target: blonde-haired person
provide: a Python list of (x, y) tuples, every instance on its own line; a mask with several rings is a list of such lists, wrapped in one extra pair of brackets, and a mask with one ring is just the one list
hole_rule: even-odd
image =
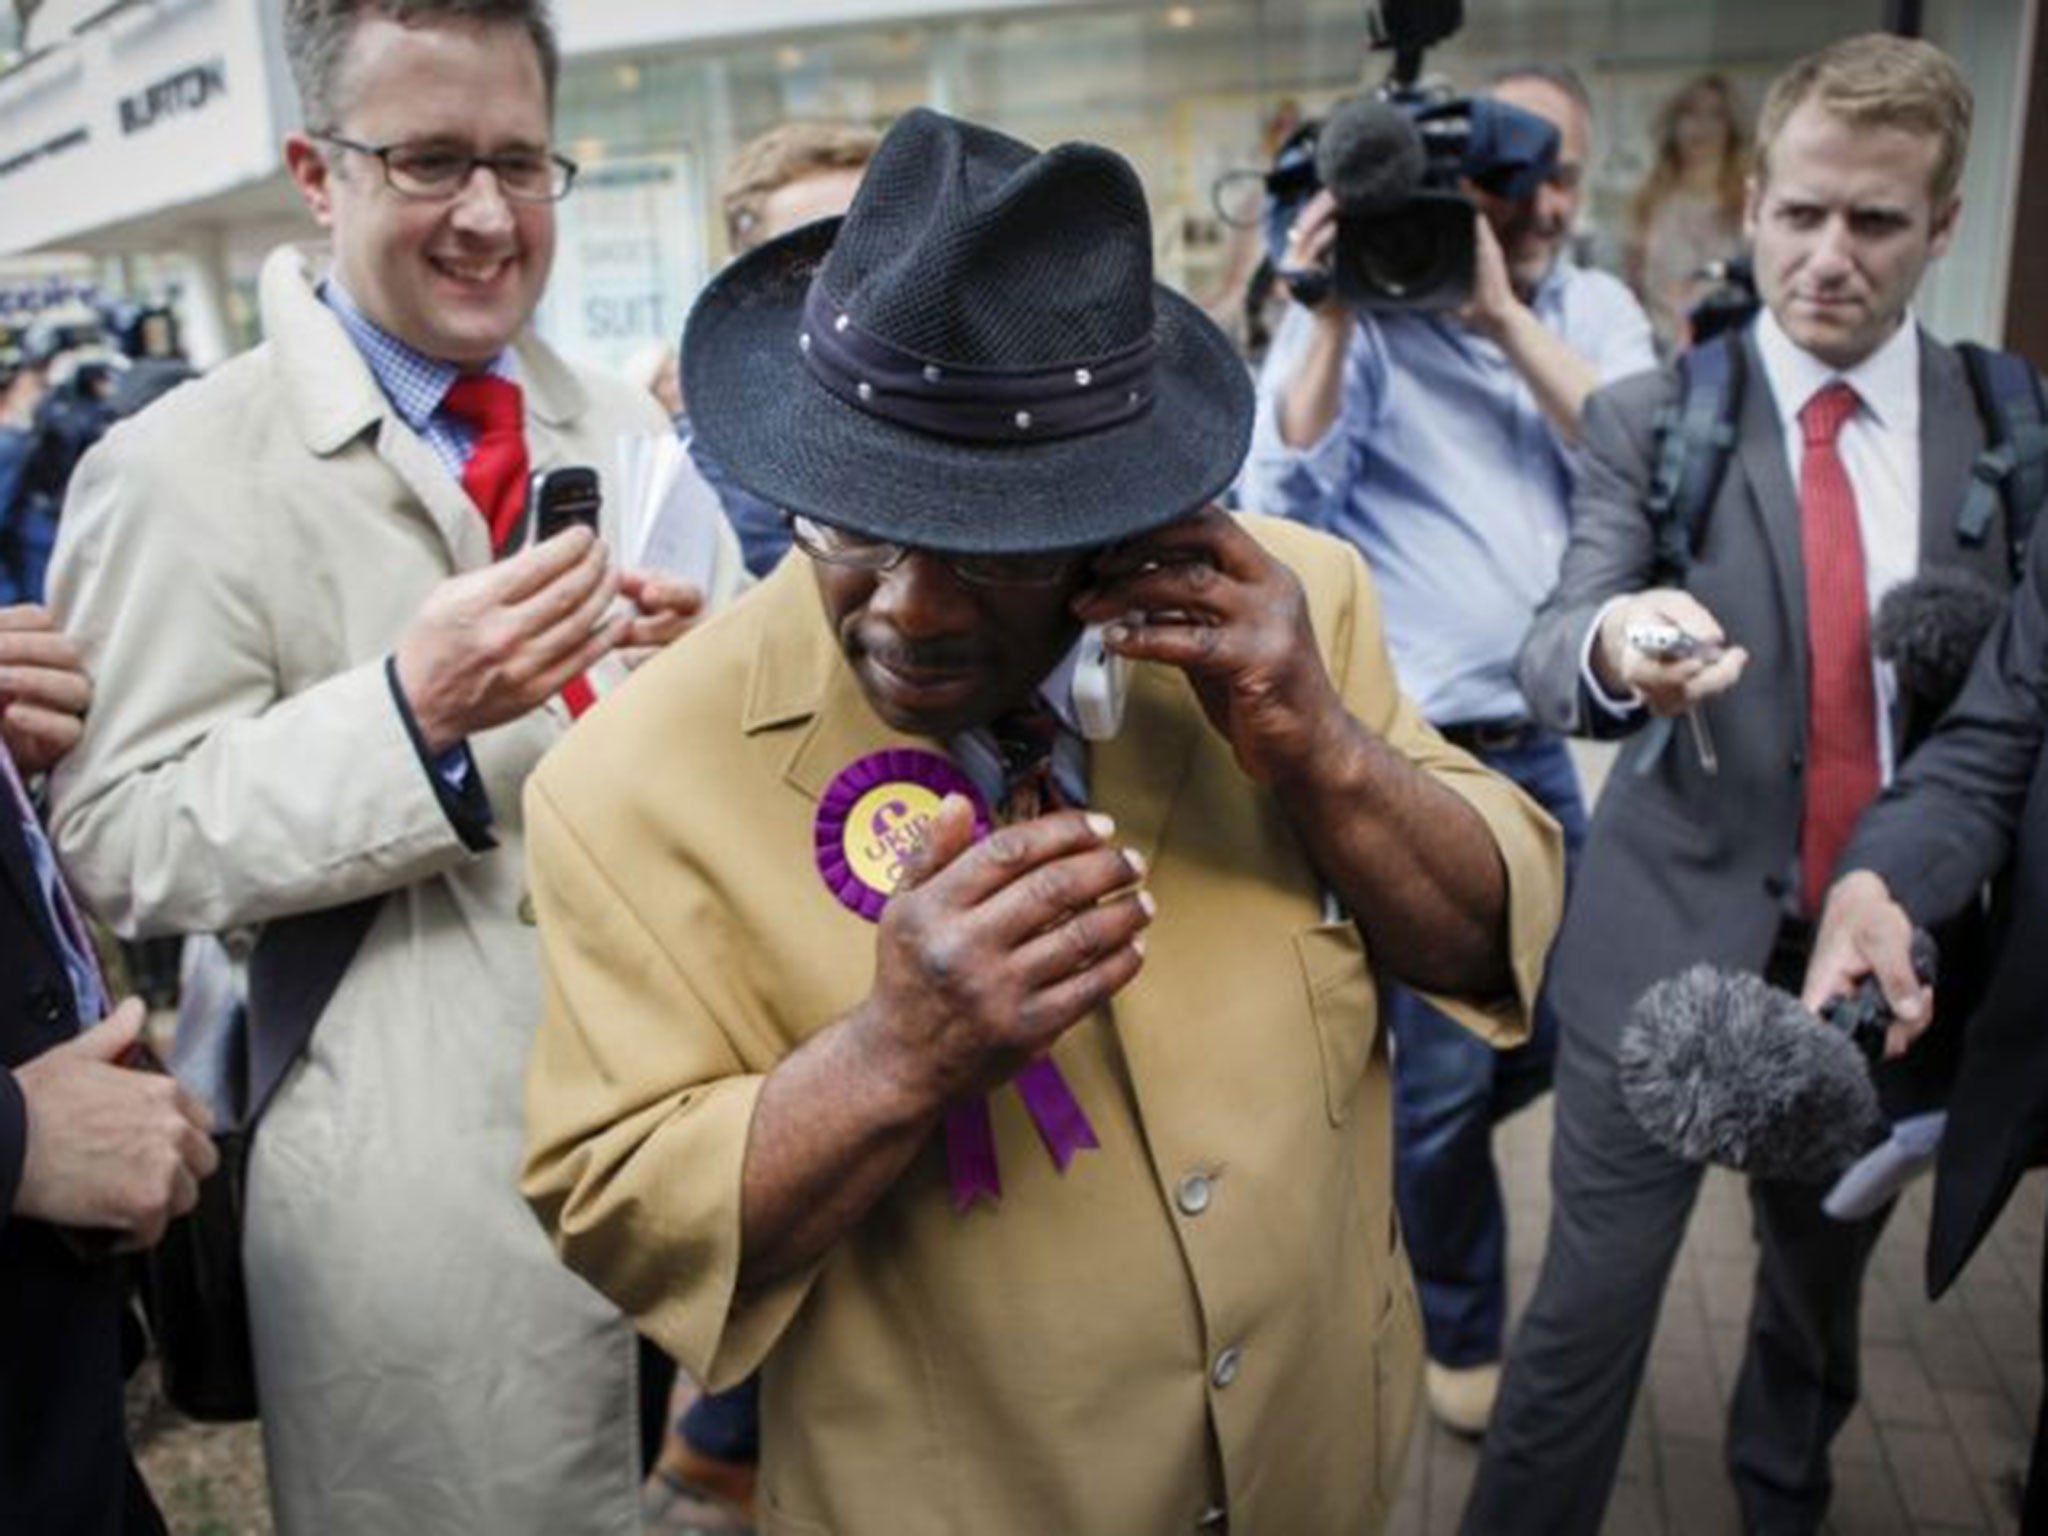
[(1706, 73), (1681, 88), (1660, 108), (1655, 125), (1657, 148), (1653, 164), (1630, 202), (1623, 275), (1648, 309), (1661, 346), (1668, 352), (1690, 344), (1688, 312), (1709, 286), (1698, 276), (1704, 266), (1736, 256), (1743, 248), (1742, 215), (1749, 160), (1733, 90), (1724, 76)]
[(796, 120), (776, 125), (744, 144), (728, 162), (720, 186), (720, 203), (730, 255), (735, 258), (804, 223), (845, 213), (880, 139), (874, 129), (856, 123), (819, 120)]

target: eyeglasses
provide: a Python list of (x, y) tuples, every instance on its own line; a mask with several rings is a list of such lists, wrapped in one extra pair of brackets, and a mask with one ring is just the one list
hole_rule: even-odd
[(503, 195), (510, 200), (535, 203), (561, 200), (571, 188), (578, 170), (577, 164), (561, 154), (530, 150), (513, 150), (485, 155), (437, 143), (402, 143), (379, 146), (362, 143), (328, 132), (313, 132), (312, 138), (380, 160), (388, 186), (400, 195), (419, 200), (448, 200), (462, 192), (479, 166), (490, 168)]
[[(924, 551), (967, 585), (1001, 588), (1043, 588), (1058, 585), (1070, 576), (1084, 557), (1071, 552), (996, 555)], [(786, 514), (793, 541), (806, 555), (824, 564), (877, 573), (898, 566), (913, 550), (914, 546), (876, 539), (817, 522), (802, 514)]]

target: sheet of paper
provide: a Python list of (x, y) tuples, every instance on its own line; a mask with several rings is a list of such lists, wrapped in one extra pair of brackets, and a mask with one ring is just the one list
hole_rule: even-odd
[(718, 528), (725, 515), (716, 492), (703, 477), (681, 441), (672, 434), (643, 434), (621, 437), (619, 445), (619, 492), (618, 553), (622, 566), (660, 570), (708, 589), (718, 550)]

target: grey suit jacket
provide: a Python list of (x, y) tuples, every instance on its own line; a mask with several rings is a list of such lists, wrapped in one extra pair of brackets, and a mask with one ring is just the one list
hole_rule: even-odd
[[(1808, 658), (1797, 497), (1774, 401), (1752, 338), (1743, 338), (1748, 374), (1736, 444), (1686, 584), (1751, 656), (1741, 683), (1705, 706), (1719, 758), (1719, 775), (1706, 776), (1682, 730), (1643, 773), (1644, 737), (1629, 742), (1603, 792), (1548, 973), (1552, 1000), (1579, 1037), (1610, 1050), (1632, 1004), (1650, 984), (1697, 962), (1760, 971), (1793, 904), (1807, 702)], [(1518, 680), (1537, 717), (1554, 728), (1581, 734), (1615, 734), (1615, 724), (1585, 692), (1579, 667), (1588, 628), (1608, 599), (1652, 585), (1653, 531), (1642, 509), (1654, 448), (1652, 423), (1678, 390), (1677, 373), (1666, 370), (1620, 382), (1589, 401), (1573, 528), (1557, 586), (1539, 611), (1516, 664)], [(1922, 334), (1921, 564), (1965, 564), (2002, 588), (2010, 584), (2003, 517), (1980, 548), (1965, 548), (1955, 536), (1955, 516), (1984, 433), (1959, 357)]]

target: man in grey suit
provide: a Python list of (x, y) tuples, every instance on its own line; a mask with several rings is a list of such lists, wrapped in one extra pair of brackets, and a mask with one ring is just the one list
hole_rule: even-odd
[[(1926, 43), (1869, 35), (1801, 60), (1774, 84), (1763, 110), (1746, 218), (1766, 311), (1738, 345), (1745, 376), (1735, 451), (1696, 540), (1685, 588), (1657, 584), (1656, 528), (1643, 506), (1658, 445), (1657, 418), (1681, 388), (1675, 370), (1622, 382), (1589, 403), (1573, 531), (1557, 587), (1539, 612), (1516, 665), (1519, 682), (1540, 721), (1585, 735), (1627, 735), (1653, 718), (1698, 710), (1717, 749), (1718, 772), (1686, 729), (1636, 734), (1606, 786), (1548, 977), (1563, 1028), (1557, 1072), (1554, 1213), (1543, 1268), (1510, 1361), (1464, 1526), (1465, 1532), (1593, 1532), (1601, 1524), (1668, 1273), (1703, 1172), (1648, 1142), (1620, 1100), (1614, 1046), (1632, 1005), (1649, 985), (1696, 962), (1757, 972), (1797, 990), (1819, 897), (1851, 824), (1887, 774), (1891, 752), (1868, 625), (1878, 595), (1923, 565), (1959, 563), (2006, 582), (2004, 529), (1968, 547), (1955, 519), (1983, 433), (1959, 358), (1919, 330), (1908, 308), (1924, 269), (1950, 243), (1972, 106), (1955, 65)], [(1858, 1288), (1882, 1218), (1842, 1225), (1822, 1215), (1819, 1186), (1751, 1181), (1761, 1249), (1747, 1351), (1731, 1407), (1727, 1460), (1749, 1531), (1813, 1531), (1829, 1499), (1828, 1444), (1856, 1401)], [(1646, 624), (1680, 629), (1699, 642), (1694, 654), (1661, 660), (1642, 644)]]

